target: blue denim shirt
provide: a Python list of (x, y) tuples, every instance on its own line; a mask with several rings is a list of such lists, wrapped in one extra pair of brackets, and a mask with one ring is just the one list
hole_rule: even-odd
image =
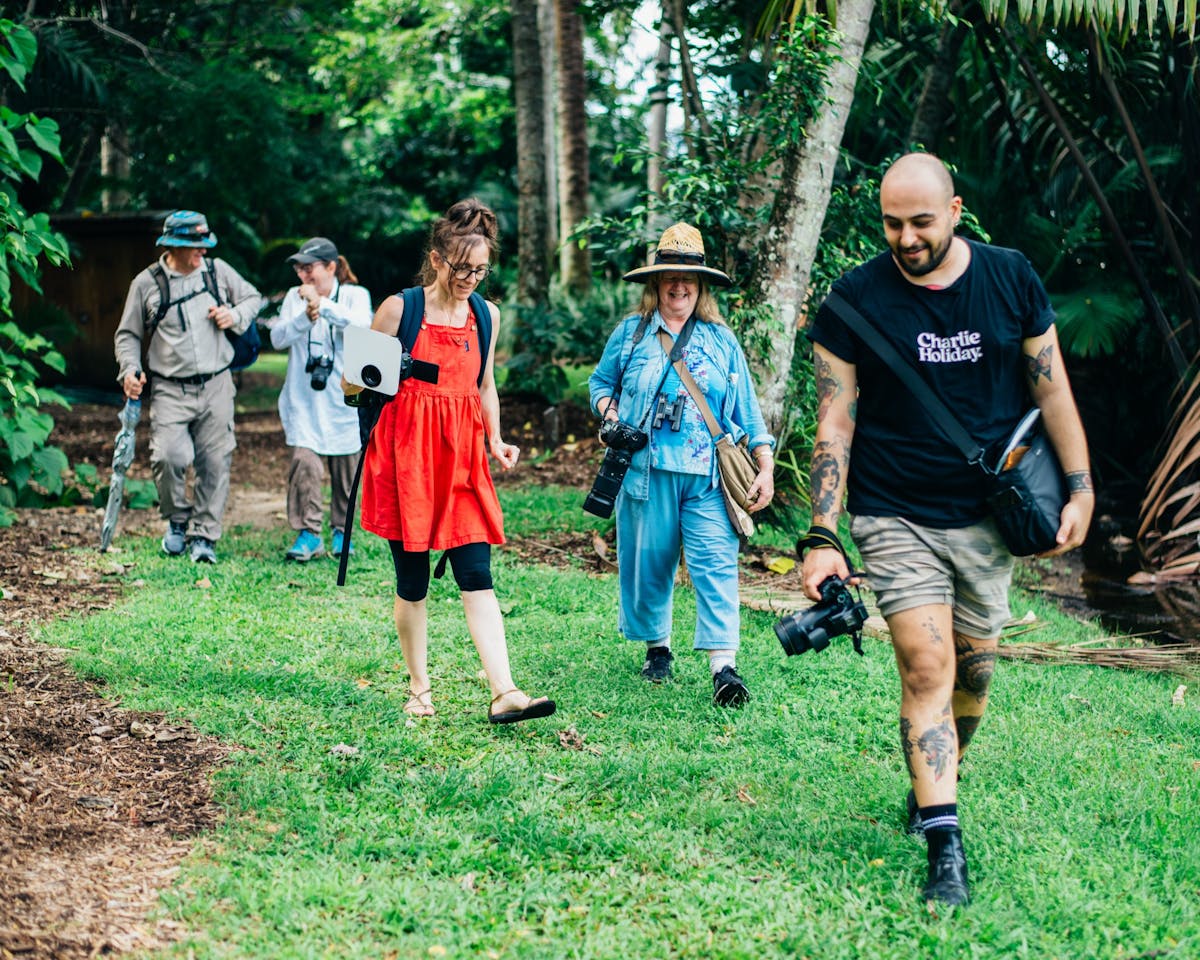
[[(649, 445), (634, 454), (623, 487), (627, 495), (644, 500), (649, 496), (649, 469), (708, 475), (713, 486), (718, 482), (711, 436), (695, 403), (673, 370), (663, 379), (670, 362), (658, 339), (658, 330), (665, 330), (675, 340), (656, 310), (640, 343), (633, 349), (632, 338), (641, 317), (633, 314), (615, 328), (589, 381), (591, 406), (599, 416), (598, 399), (613, 395), (619, 378), (621, 383), (617, 399), (620, 419), (649, 433)], [(774, 437), (768, 433), (754, 389), (745, 356), (732, 331), (722, 324), (697, 322), (683, 355), (685, 363), (719, 422), (736, 442), (746, 434), (751, 449), (764, 444), (774, 447)], [(667, 420), (657, 429), (652, 425), (661, 383), (669, 403), (680, 397), (684, 398), (681, 430), (673, 433)]]

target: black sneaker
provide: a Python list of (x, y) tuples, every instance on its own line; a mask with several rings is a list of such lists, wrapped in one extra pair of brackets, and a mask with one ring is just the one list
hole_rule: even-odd
[(714, 688), (713, 699), (714, 705), (725, 707), (740, 707), (752, 698), (743, 680), (732, 666), (725, 666), (713, 676), (713, 684)]
[(906, 806), (907, 820), (906, 833), (915, 836), (924, 836), (924, 825), (920, 813), (919, 806), (916, 800), (914, 791), (910, 788), (906, 797)]
[(668, 647), (649, 647), (647, 651), (645, 661), (641, 670), (641, 676), (647, 681), (658, 684), (671, 679), (673, 655)]
[(960, 829), (932, 829), (925, 834), (929, 845), (927, 853), (929, 867), (928, 878), (923, 893), (925, 901), (936, 901), (951, 906), (966, 906), (969, 902), (968, 871)]

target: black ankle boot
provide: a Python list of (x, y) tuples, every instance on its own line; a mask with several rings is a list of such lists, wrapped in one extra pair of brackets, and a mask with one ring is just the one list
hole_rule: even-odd
[(968, 872), (961, 832), (958, 828), (926, 830), (929, 871), (923, 894), (927, 901), (933, 900), (952, 906), (964, 906), (969, 903)]

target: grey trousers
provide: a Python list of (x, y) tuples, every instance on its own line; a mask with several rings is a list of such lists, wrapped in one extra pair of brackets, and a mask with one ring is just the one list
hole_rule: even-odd
[[(231, 374), (227, 371), (200, 385), (186, 385), (158, 378), (153, 378), (151, 410), (151, 467), (160, 502), (160, 512), (164, 519), (189, 526), (189, 534), (215, 541), (221, 537), (223, 515), (229, 491), (231, 462), (236, 443), (234, 433), (234, 387)], [(187, 470), (194, 466), (195, 478), (192, 501), (187, 497)]]
[(328, 465), (331, 489), (331, 527), (344, 531), (346, 521), (349, 491), (361, 454), (322, 456), (308, 448), (294, 447), (288, 477), (287, 509), (289, 525), (296, 531), (307, 530), (320, 536), (322, 529), (322, 484), (324, 476), (323, 460)]

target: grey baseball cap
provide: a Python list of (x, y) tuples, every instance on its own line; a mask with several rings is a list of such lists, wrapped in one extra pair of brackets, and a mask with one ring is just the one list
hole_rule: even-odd
[(338, 256), (338, 250), (332, 241), (323, 237), (313, 237), (303, 243), (297, 252), (287, 258), (287, 262), (299, 264), (307, 264), (317, 262), (327, 262), (337, 260)]

